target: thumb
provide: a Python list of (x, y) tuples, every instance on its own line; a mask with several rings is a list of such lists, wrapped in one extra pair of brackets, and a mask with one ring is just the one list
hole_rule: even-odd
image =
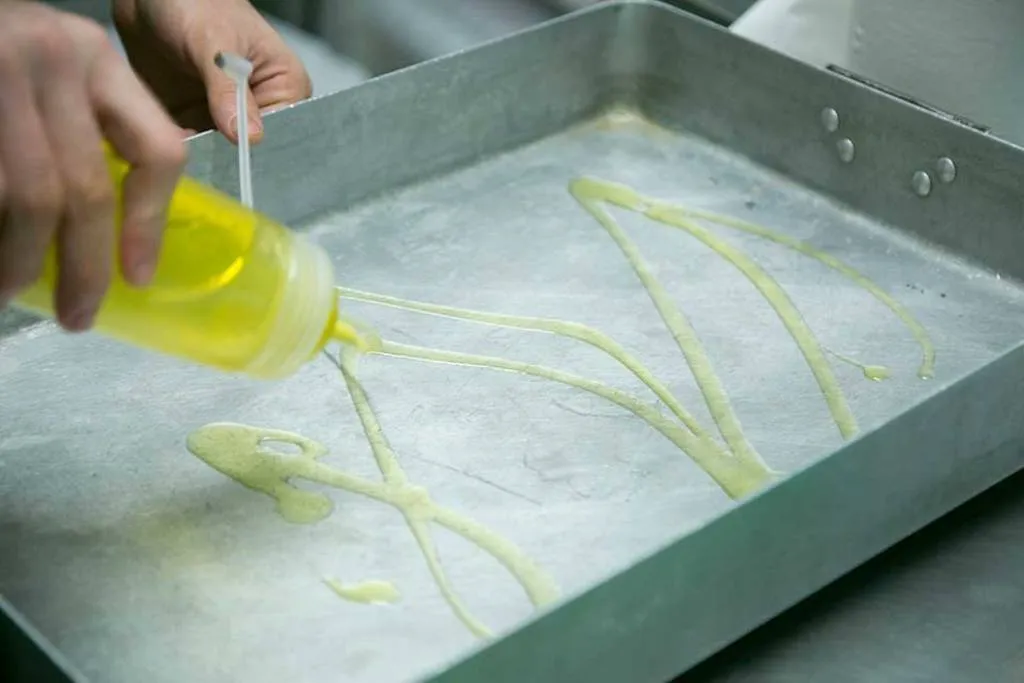
[(211, 117), (216, 128), (232, 142), (238, 144), (238, 116), (246, 116), (248, 121), (248, 131), (250, 142), (255, 143), (262, 139), (263, 130), (262, 119), (251, 88), (247, 85), (245, 89), (246, 103), (246, 112), (239, 113), (236, 101), (237, 95), (237, 86), (234, 80), (216, 64), (215, 55), (211, 56), (202, 62), (201, 74), (204, 84)]

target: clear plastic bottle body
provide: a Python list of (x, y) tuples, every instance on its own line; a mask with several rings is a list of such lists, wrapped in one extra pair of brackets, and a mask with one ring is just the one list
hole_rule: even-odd
[[(119, 340), (225, 370), (268, 378), (289, 375), (314, 356), (330, 337), (337, 316), (333, 272), (329, 258), (319, 248), (280, 225), (242, 206), (231, 198), (185, 177), (180, 183), (172, 201), (159, 261), (150, 287), (132, 288), (117, 271), (96, 319), (96, 330)], [(56, 258), (51, 251), (41, 278), (15, 299), (18, 306), (52, 316), (52, 299), (57, 276)], [(109, 165), (118, 188), (128, 167), (112, 157)]]

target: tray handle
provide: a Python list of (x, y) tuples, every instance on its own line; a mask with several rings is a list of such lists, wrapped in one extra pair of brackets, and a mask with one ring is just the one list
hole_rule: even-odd
[(874, 80), (856, 73), (838, 65), (830, 64), (825, 67), (828, 71), (848, 80), (875, 90), (889, 96), (900, 100), (920, 109), (982, 133), (988, 134), (992, 129), (988, 126), (974, 121), (968, 118), (948, 111)]

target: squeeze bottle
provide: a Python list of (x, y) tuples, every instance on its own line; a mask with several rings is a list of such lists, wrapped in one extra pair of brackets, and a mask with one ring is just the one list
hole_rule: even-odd
[[(339, 317), (332, 263), (323, 249), (266, 217), (248, 209), (226, 195), (186, 177), (180, 180), (171, 202), (159, 260), (150, 285), (140, 289), (126, 283), (116, 265), (111, 284), (95, 320), (96, 331), (119, 340), (224, 370), (267, 379), (289, 376), (314, 357), (332, 339), (365, 349), (365, 342), (355, 328)], [(51, 247), (41, 278), (15, 298), (14, 305), (44, 315), (53, 316), (53, 294), (57, 279), (56, 253)], [(130, 167), (107, 150), (107, 160), (120, 203), (121, 186)]]

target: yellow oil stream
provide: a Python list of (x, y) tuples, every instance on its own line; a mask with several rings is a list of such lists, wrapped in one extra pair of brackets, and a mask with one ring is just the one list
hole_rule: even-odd
[(656, 307), (669, 327), (705, 393), (709, 408), (725, 439), (738, 453), (752, 448), (742, 436), (742, 430), (725, 393), (695, 332), (664, 290), (657, 284), (639, 251), (600, 204), (606, 203), (642, 213), (652, 220), (681, 229), (699, 240), (740, 271), (757, 289), (777, 314), (803, 354), (820, 388), (842, 436), (848, 439), (858, 431), (856, 421), (818, 341), (783, 288), (766, 272), (744, 253), (683, 216), (672, 206), (653, 203), (625, 186), (589, 179), (579, 179), (572, 184), (571, 191), (576, 198), (606, 229), (622, 250), (647, 289)]
[[(445, 601), (473, 634), (486, 637), (490, 630), (469, 613), (444, 572), (430, 533), (431, 522), (449, 529), (493, 556), (512, 574), (535, 606), (547, 605), (559, 595), (554, 582), (514, 544), (471, 519), (434, 502), (426, 490), (410, 483), (387, 439), (365, 391), (353, 370), (360, 351), (404, 359), (485, 368), (544, 378), (594, 394), (638, 416), (693, 459), (730, 497), (739, 498), (759, 489), (774, 475), (745, 437), (725, 391), (695, 331), (650, 270), (637, 247), (604, 207), (612, 205), (638, 212), (654, 221), (691, 234), (739, 270), (769, 303), (799, 347), (819, 385), (841, 434), (847, 439), (857, 431), (855, 421), (819, 343), (782, 287), (747, 255), (694, 222), (698, 219), (753, 234), (815, 259), (854, 281), (891, 309), (910, 330), (922, 348), (923, 358), (918, 374), (923, 378), (932, 377), (936, 355), (926, 332), (907, 310), (864, 276), (833, 257), (799, 241), (743, 221), (661, 202), (641, 195), (624, 186), (584, 177), (572, 183), (569, 190), (582, 207), (602, 225), (626, 256), (690, 366), (725, 445), (710, 436), (665, 385), (632, 354), (603, 332), (574, 322), (471, 310), (343, 288), (338, 293), (344, 298), (432, 315), (564, 336), (600, 348), (643, 382), (672, 414), (665, 416), (657, 406), (607, 384), (549, 367), (502, 358), (397, 343), (379, 339), (372, 331), (341, 322), (337, 332), (343, 339), (357, 335), (368, 341), (364, 349), (345, 349), (338, 365), (384, 481), (376, 482), (349, 475), (319, 461), (328, 452), (321, 444), (289, 432), (224, 423), (207, 425), (189, 436), (188, 449), (215, 469), (276, 500), (278, 512), (289, 522), (313, 523), (329, 516), (333, 505), (325, 495), (295, 488), (290, 481), (300, 478), (364, 496), (392, 506), (402, 514)], [(398, 599), (397, 591), (389, 582), (372, 581), (350, 586), (328, 578), (325, 583), (342, 598), (359, 602), (386, 602)], [(840, 361), (859, 367), (867, 379), (887, 379), (889, 370), (828, 351)], [(298, 446), (299, 457), (284, 456), (262, 445), (273, 441)]]
[(920, 379), (931, 379), (934, 375), (936, 356), (934, 346), (926, 329), (902, 304), (861, 273), (833, 256), (804, 242), (755, 224), (732, 217), (685, 207), (676, 206), (671, 208), (684, 215), (748, 233), (773, 242), (814, 259), (833, 270), (843, 275), (864, 289), (884, 305), (890, 309), (909, 330), (921, 348), (922, 358), (917, 374)]
[(347, 299), (447, 318), (464, 320), (502, 327), (549, 333), (581, 341), (602, 351), (617, 361), (647, 386), (696, 437), (704, 439), (710, 438), (693, 415), (689, 413), (665, 385), (637, 358), (607, 334), (593, 328), (574, 322), (545, 318), (502, 314), (416, 301), (343, 287), (337, 287), (339, 294)]
[(886, 380), (891, 378), (891, 371), (887, 366), (865, 364), (848, 356), (826, 349), (826, 351), (845, 364), (858, 368), (866, 379), (877, 382)]
[[(231, 423), (214, 423), (194, 431), (186, 441), (189, 451), (213, 468), (251, 489), (274, 498), (278, 512), (286, 520), (297, 523), (314, 523), (331, 515), (332, 503), (325, 494), (298, 489), (292, 481), (306, 480), (367, 497), (392, 506), (403, 515), (443, 596), (457, 616), (473, 634), (483, 637), (490, 634), (489, 629), (472, 616), (447, 579), (430, 535), (429, 524), (435, 523), (452, 531), (491, 555), (503, 565), (521, 585), (530, 601), (538, 608), (557, 599), (558, 590), (552, 579), (516, 546), (493, 531), (460, 513), (436, 503), (425, 489), (409, 482), (389, 444), (360, 384), (344, 367), (343, 373), (368, 440), (383, 476), (383, 482), (375, 482), (348, 474), (321, 462), (327, 450), (323, 445), (295, 433)], [(294, 445), (301, 451), (295, 456), (279, 454), (263, 445), (273, 442)]]
[(329, 578), (324, 580), (325, 584), (339, 597), (347, 601), (365, 604), (391, 604), (397, 602), (401, 599), (401, 594), (392, 582), (377, 580), (369, 580), (353, 584), (346, 584), (336, 579)]
[(629, 411), (646, 422), (688, 455), (732, 498), (740, 498), (755, 492), (772, 478), (772, 473), (767, 467), (753, 466), (733, 457), (717, 443), (699, 439), (677, 422), (661, 413), (657, 408), (628, 393), (595, 380), (539, 365), (495, 357), (456, 352), (384, 341), (378, 354), (445, 364), (488, 368), (539, 377), (574, 387), (601, 397)]
[[(825, 398), (834, 420), (844, 438), (851, 438), (857, 431), (856, 422), (820, 345), (785, 291), (778, 282), (741, 251), (711, 233), (690, 219), (697, 218), (726, 227), (740, 230), (771, 241), (814, 259), (849, 278), (889, 308), (908, 328), (922, 349), (922, 361), (917, 374), (922, 379), (929, 379), (934, 375), (935, 354), (934, 347), (925, 329), (902, 305), (862, 274), (834, 257), (803, 242), (738, 219), (679, 206), (641, 195), (627, 186), (591, 178), (579, 178), (571, 184), (570, 190), (579, 203), (608, 231), (624, 252), (645, 286), (653, 279), (638, 250), (603, 207), (608, 204), (643, 214), (651, 220), (682, 230), (699, 240), (740, 271), (758, 290), (777, 314), (800, 349)], [(739, 428), (726, 398), (722, 402), (713, 372), (700, 348), (692, 348), (689, 355), (682, 349), (688, 360), (692, 357), (706, 374), (703, 379), (690, 362), (696, 378), (705, 393), (707, 404), (719, 426), (729, 443), (727, 432)], [(662, 290), (646, 288), (678, 342), (696, 347), (699, 343), (684, 317), (674, 315), (674, 306)], [(867, 378), (876, 381), (888, 378), (891, 372), (882, 366), (861, 364), (834, 353), (838, 359), (861, 368)]]
[(703, 395), (709, 411), (724, 440), (736, 457), (753, 462), (763, 462), (746, 438), (726, 392), (694, 328), (650, 270), (638, 248), (605, 209), (603, 203), (610, 202), (631, 206), (636, 198), (635, 193), (623, 186), (607, 184), (587, 179), (577, 179), (570, 184), (570, 192), (583, 208), (602, 225), (619, 247), (633, 268), (677, 344), (693, 374)]

